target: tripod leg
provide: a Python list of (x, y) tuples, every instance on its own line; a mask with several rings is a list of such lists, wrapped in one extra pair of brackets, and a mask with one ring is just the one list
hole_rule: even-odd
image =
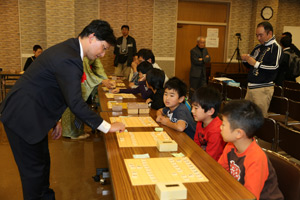
[(233, 58), (237, 51), (237, 50), (236, 48), (232, 56), (225, 69), (225, 73), (226, 73), (229, 66)]

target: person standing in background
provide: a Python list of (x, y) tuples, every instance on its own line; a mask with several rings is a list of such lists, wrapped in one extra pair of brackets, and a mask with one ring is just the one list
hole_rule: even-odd
[(250, 54), (243, 54), (241, 57), (245, 66), (249, 68), (248, 77), (248, 83), (247, 92), (245, 98), (247, 100), (249, 100), (255, 103), (262, 109), (264, 117), (268, 117), (268, 111), (270, 104), (274, 91), (274, 81), (277, 75), (282, 54), (282, 48), (277, 42), (273, 33), (273, 26), (268, 22), (262, 22), (257, 25), (256, 32), (256, 37), (260, 44), (255, 47)]
[(25, 72), (30, 65), (43, 51), (42, 47), (39, 45), (34, 45), (33, 47), (33, 51), (34, 55), (28, 58), (24, 66), (23, 72), (24, 70)]
[(133, 37), (129, 36), (129, 26), (124, 24), (121, 28), (122, 34), (124, 36), (122, 36), (117, 39), (117, 43), (114, 50), (115, 60), (114, 58), (115, 74), (117, 76), (123, 76), (127, 79), (129, 79), (129, 77), (131, 69), (131, 64), (133, 60), (133, 58), (136, 53), (137, 52), (135, 39)]
[(209, 63), (211, 59), (208, 52), (207, 48), (205, 48), (205, 44), (206, 40), (205, 37), (198, 37), (197, 40), (197, 44), (190, 52), (191, 65), (190, 76), (190, 89), (196, 90), (201, 87), (206, 85), (207, 84), (206, 73), (205, 63)]

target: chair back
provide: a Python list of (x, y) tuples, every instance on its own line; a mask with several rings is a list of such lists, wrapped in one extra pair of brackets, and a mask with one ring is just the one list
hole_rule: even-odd
[(285, 124), (286, 124), (288, 115), (288, 111), (289, 107), (288, 103), (288, 99), (284, 97), (273, 96), (271, 100), (268, 112), (269, 116), (270, 117), (277, 121), (281, 122)]
[(237, 99), (241, 99), (242, 97), (242, 89), (243, 88), (229, 85), (226, 85), (226, 91), (225, 100)]
[(278, 123), (278, 146), (284, 151), (291, 156), (299, 160), (300, 160), (300, 149), (299, 145), (300, 143), (300, 132), (292, 129), (280, 123)]
[(263, 140), (269, 143), (271, 143), (271, 148), (273, 151), (277, 151), (277, 143), (278, 138), (276, 122), (274, 119), (269, 118), (265, 118), (263, 126), (258, 130), (257, 130), (255, 134), (258, 138)]
[(222, 96), (223, 99), (224, 96), (224, 94), (223, 89), (224, 91), (223, 87), (224, 87), (222, 82), (221, 81), (217, 81), (209, 80), (208, 85), (209, 86), (213, 87), (219, 91)]
[(275, 170), (277, 175), (278, 185), (286, 200), (299, 200), (300, 198), (300, 166), (290, 161), (285, 157), (280, 155), (280, 154), (267, 150), (265, 150), (265, 152), (273, 166)]
[(284, 96), (285, 97), (292, 100), (297, 101), (299, 101), (300, 103), (300, 90), (297, 90), (288, 88), (284, 88), (283, 94)]
[(288, 88), (293, 89), (300, 90), (300, 84), (299, 83), (294, 81), (290, 81), (284, 80), (283, 84), (284, 88)]
[(300, 102), (291, 100), (292, 99), (287, 100), (289, 101), (289, 108), (288, 117), (292, 118), (292, 120), (295, 120), (300, 122)]
[(274, 91), (273, 96), (283, 96), (283, 88), (280, 86), (275, 85), (274, 87)]

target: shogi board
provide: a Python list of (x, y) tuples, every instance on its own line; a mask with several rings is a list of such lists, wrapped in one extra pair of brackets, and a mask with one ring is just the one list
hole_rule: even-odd
[(196, 182), (208, 182), (208, 180), (196, 166), (191, 162), (189, 158), (185, 157), (167, 157), (163, 158), (159, 158), (137, 159), (124, 159), (128, 174), (131, 180), (132, 185), (148, 185), (155, 184), (158, 182), (162, 182), (166, 183), (171, 182), (181, 182), (185, 183)]
[(114, 95), (122, 96), (124, 98), (136, 98), (136, 96), (132, 94), (128, 94), (122, 93), (117, 94), (109, 93), (105, 93), (106, 97), (109, 98), (114, 98)]
[(116, 104), (118, 105), (122, 105), (122, 106), (123, 109), (127, 109), (127, 103), (120, 102), (120, 103), (116, 101), (108, 101), (107, 104), (108, 109), (112, 109), (112, 106)]
[(116, 86), (123, 87), (127, 86), (124, 84), (126, 83), (118, 83), (117, 81)]
[[(103, 91), (108, 92), (110, 90), (106, 87), (102, 87)], [(126, 87), (115, 87), (118, 89), (126, 89)]]
[(152, 131), (154, 132), (127, 132), (117, 133), (117, 136), (119, 147), (156, 147), (157, 143), (157, 140), (166, 141), (170, 141), (171, 139), (167, 133), (165, 132), (156, 132)]
[(132, 117), (123, 116), (119, 117), (110, 117), (110, 119), (111, 123), (116, 122), (121, 122), (126, 125), (124, 126), (126, 127), (157, 127), (158, 125), (150, 116), (146, 117)]

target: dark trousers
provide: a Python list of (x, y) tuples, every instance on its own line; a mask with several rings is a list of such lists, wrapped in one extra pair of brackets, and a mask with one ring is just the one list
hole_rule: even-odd
[(190, 88), (193, 88), (195, 91), (199, 88), (207, 85), (206, 78), (207, 77), (203, 76), (201, 77), (190, 77)]
[(36, 144), (30, 144), (28, 143), (11, 130), (5, 126), (4, 126), (16, 163), (18, 167), (22, 183), (23, 192), (23, 196), (25, 200), (55, 200), (55, 195), (53, 190), (49, 188), (50, 162), (50, 156), (48, 146), (48, 135), (40, 142)]

